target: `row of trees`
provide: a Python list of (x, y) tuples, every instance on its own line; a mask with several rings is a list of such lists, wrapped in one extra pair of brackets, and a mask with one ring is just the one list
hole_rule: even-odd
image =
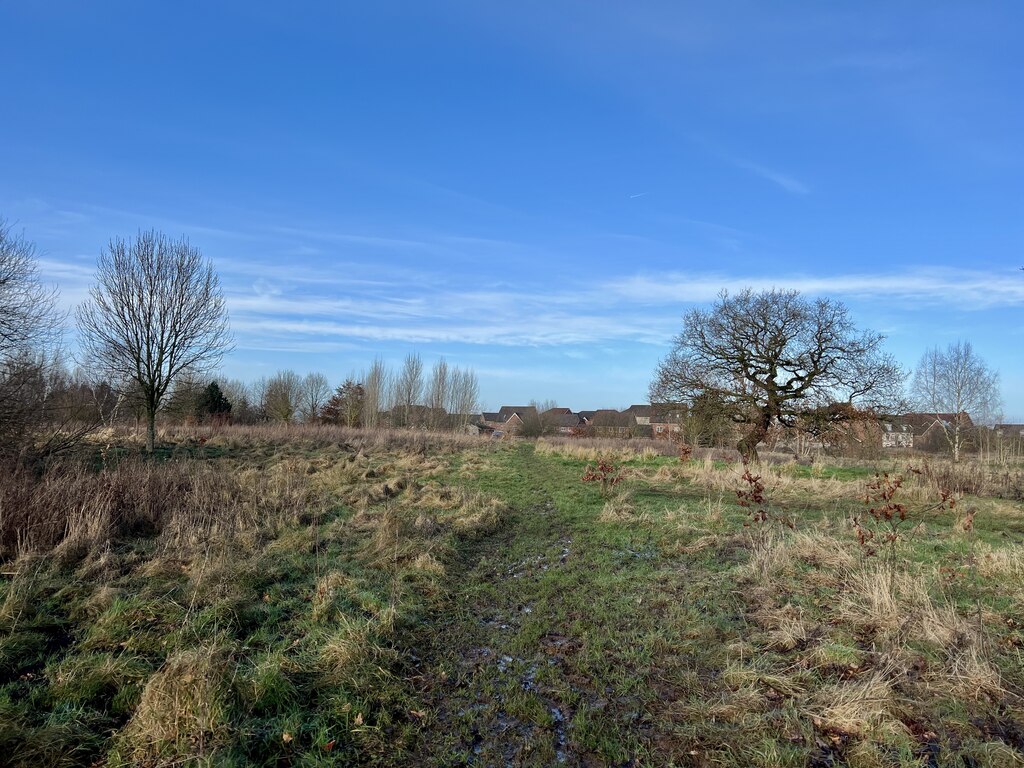
[(166, 409), (173, 417), (203, 421), (230, 420), (235, 423), (251, 424), (266, 421), (281, 423), (328, 423), (354, 427), (409, 427), (440, 430), (461, 428), (470, 422), (477, 409), (479, 386), (474, 371), (451, 366), (441, 358), (425, 373), (421, 357), (410, 353), (399, 370), (394, 371), (382, 360), (376, 359), (367, 370), (347, 378), (333, 390), (326, 375), (317, 371), (302, 375), (292, 370), (283, 370), (249, 383), (236, 380), (219, 380), (206, 384), (194, 377), (184, 377), (170, 396)]
[(702, 422), (710, 426), (727, 422), (745, 427), (737, 447), (746, 460), (757, 459), (757, 447), (779, 429), (823, 439), (840, 426), (902, 414), (913, 408), (938, 416), (955, 461), (960, 457), (971, 413), (982, 420), (994, 418), (1000, 403), (998, 376), (975, 353), (969, 342), (960, 342), (927, 351), (914, 372), (908, 396), (904, 384), (908, 375), (882, 347), (883, 335), (856, 329), (844, 304), (825, 298), (809, 300), (796, 291), (774, 290), (755, 292), (749, 289), (732, 296), (724, 292), (710, 310), (696, 309), (689, 312), (668, 356), (660, 363), (650, 387), (650, 402), (676, 404), (702, 412)]

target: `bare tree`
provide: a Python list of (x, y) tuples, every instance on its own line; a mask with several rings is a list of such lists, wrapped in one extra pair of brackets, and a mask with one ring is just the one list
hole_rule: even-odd
[(390, 386), (390, 374), (384, 362), (380, 358), (375, 358), (366, 374), (362, 377), (364, 384), (363, 414), (362, 423), (364, 427), (374, 429), (380, 426), (380, 414)]
[(256, 422), (261, 418), (260, 407), (262, 400), (262, 391), (258, 393), (254, 391), (254, 387), (250, 386), (239, 380), (229, 380), (219, 379), (218, 383), (224, 395), (232, 407), (231, 414), (231, 420), (238, 424), (251, 424)]
[(181, 373), (167, 394), (163, 409), (165, 415), (184, 423), (196, 421), (199, 401), (205, 386), (203, 379), (192, 370)]
[(300, 375), (291, 370), (284, 370), (276, 373), (266, 381), (263, 406), (267, 417), (275, 421), (291, 423), (299, 413), (302, 405), (304, 391), (304, 380)]
[(365, 390), (362, 384), (356, 381), (354, 377), (350, 376), (337, 388), (322, 410), (322, 418), (326, 423), (339, 424), (350, 427), (359, 427), (363, 416), (365, 396)]
[(429, 422), (427, 426), (433, 429), (438, 429), (444, 426), (447, 419), (447, 407), (450, 400), (451, 381), (449, 368), (446, 360), (442, 357), (436, 361), (432, 369), (426, 388), (425, 403), (428, 409), (428, 416)]
[(303, 421), (307, 423), (314, 423), (319, 419), (322, 409), (332, 394), (328, 379), (324, 374), (317, 372), (310, 372), (302, 380), (299, 412)]
[(201, 372), (212, 368), (232, 347), (227, 311), (219, 280), (210, 262), (203, 259), (201, 252), (183, 239), (175, 241), (156, 231), (140, 232), (133, 240), (113, 239), (98, 260), (97, 281), (77, 315), (85, 359), (124, 388), (134, 383), (142, 395), (147, 421), (147, 451), (154, 450), (156, 414), (174, 381), (185, 371)]
[(475, 372), (470, 369), (461, 370), (457, 367), (451, 375), (451, 404), (447, 410), (456, 417), (454, 427), (464, 427), (469, 423), (469, 419), (475, 414), (479, 407), (479, 384)]
[(56, 309), (56, 291), (45, 286), (39, 278), (34, 244), (13, 233), (6, 221), (0, 216), (0, 362), (7, 362), (15, 358), (51, 345), (56, 337), (59, 326), (63, 318)]
[(94, 396), (100, 384), (71, 374), (64, 363), (59, 350), (41, 350), (35, 353), (7, 360), (0, 364), (0, 454), (29, 461), (41, 461), (73, 448), (88, 434), (101, 424), (104, 415)]
[(400, 426), (411, 426), (413, 406), (420, 404), (424, 388), (423, 377), (423, 364), (419, 354), (411, 353), (406, 356), (402, 368), (395, 381), (395, 404), (399, 412)]
[(966, 341), (958, 341), (948, 345), (944, 350), (934, 347), (927, 350), (919, 362), (914, 374), (911, 386), (912, 395), (919, 408), (935, 417), (942, 430), (955, 462), (959, 461), (964, 442), (972, 424), (971, 411), (979, 424), (992, 419), (1000, 409), (999, 373), (993, 370), (975, 353), (971, 344)]
[(254, 381), (248, 387), (254, 406), (254, 410), (256, 417), (256, 421), (263, 421), (270, 418), (267, 409), (268, 378), (262, 375), (260, 378)]
[(59, 344), (64, 316), (56, 307), (56, 289), (45, 286), (39, 278), (35, 245), (15, 233), (4, 219), (0, 218), (0, 454), (23, 458), (41, 459), (70, 448), (101, 422), (100, 409), (93, 407), (93, 382), (74, 380), (64, 363)]
[(19, 452), (30, 439), (36, 425), (40, 406), (44, 399), (48, 352), (54, 338), (53, 328), (60, 322), (55, 307), (55, 293), (43, 285), (39, 278), (34, 244), (13, 233), (7, 222), (0, 217), (0, 440), (5, 451)]
[[(844, 304), (827, 299), (807, 300), (796, 291), (771, 290), (756, 293), (748, 289), (734, 296), (723, 293), (710, 312), (695, 308), (685, 316), (683, 331), (675, 338), (673, 350), (660, 364), (650, 388), (651, 403), (692, 404), (701, 396), (712, 397), (732, 420), (750, 427), (737, 446), (744, 458), (757, 460), (757, 447), (775, 423), (792, 428), (804, 421), (815, 424), (844, 421), (863, 409), (885, 411), (898, 407), (903, 373), (892, 357), (882, 351), (882, 335), (856, 331)], [(805, 420), (807, 413), (821, 414), (821, 418)]]

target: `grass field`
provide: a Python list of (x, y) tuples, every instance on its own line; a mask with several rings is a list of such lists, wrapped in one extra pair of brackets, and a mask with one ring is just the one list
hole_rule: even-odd
[[(765, 490), (748, 508), (737, 503), (753, 486), (738, 465), (708, 460), (684, 462), (657, 452), (550, 442), (495, 443), (439, 436), (378, 437), (327, 432), (280, 435), (230, 429), (207, 439), (173, 435), (157, 461), (142, 461), (132, 444), (104, 443), (89, 460), (38, 477), (10, 477), (0, 489), (0, 531), (4, 560), (0, 585), (0, 754), (13, 765), (860, 766), (1024, 766), (1024, 508), (994, 484), (939, 504), (960, 471), (934, 466), (920, 475), (901, 465), (766, 465), (754, 470)], [(877, 470), (906, 477), (887, 504), (904, 504), (894, 542), (885, 538), (891, 527), (868, 516), (864, 497)], [(622, 480), (609, 488), (580, 479), (602, 457)], [(853, 519), (874, 539), (861, 547)]]

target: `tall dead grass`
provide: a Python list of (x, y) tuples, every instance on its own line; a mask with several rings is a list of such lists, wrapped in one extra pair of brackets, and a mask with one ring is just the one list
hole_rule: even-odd
[[(851, 495), (851, 482), (841, 480), (833, 476), (819, 476), (803, 477), (794, 473), (792, 464), (769, 464), (765, 463), (752, 470), (762, 477), (768, 493), (774, 501), (812, 498), (817, 502), (823, 500), (836, 501), (849, 499)], [(737, 489), (743, 486), (742, 477), (747, 468), (740, 462), (722, 464), (710, 458), (681, 465), (676, 474), (678, 480), (718, 493), (734, 496)]]
[(157, 536), (163, 545), (181, 547), (193, 546), (213, 539), (228, 539), (243, 531), (265, 530), (289, 521), (300, 521), (319, 502), (305, 474), (297, 467), (279, 466), (267, 472), (224, 472), (196, 463), (124, 461), (114, 468), (97, 472), (82, 463), (70, 462), (49, 469), (42, 477), (15, 468), (0, 483), (0, 558), (9, 559), (35, 552), (52, 551), (60, 564), (78, 563), (87, 553), (124, 538), (134, 536)]
[(543, 437), (537, 440), (535, 450), (540, 455), (552, 455), (592, 462), (604, 458), (619, 462), (635, 460), (650, 460), (663, 456), (678, 456), (678, 449), (672, 443), (662, 440), (637, 439)]
[[(183, 425), (163, 427), (160, 431), (160, 439), (180, 445), (196, 445), (241, 449), (259, 446), (284, 446), (314, 450), (340, 446), (356, 451), (401, 451), (416, 454), (432, 452), (453, 452), (471, 449), (483, 449), (492, 443), (487, 437), (461, 433), (406, 429), (365, 429), (323, 424), (298, 424), (265, 423), (253, 425)], [(118, 437), (124, 439), (127, 435), (119, 433)]]

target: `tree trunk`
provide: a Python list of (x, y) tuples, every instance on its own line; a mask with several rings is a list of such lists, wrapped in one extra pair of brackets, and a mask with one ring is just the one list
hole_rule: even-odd
[(146, 449), (149, 454), (153, 454), (155, 447), (155, 409), (150, 409), (147, 413), (147, 428)]
[(752, 426), (750, 431), (738, 442), (737, 447), (744, 461), (754, 463), (759, 461), (757, 446), (767, 435), (768, 429), (765, 423), (768, 419), (764, 416), (762, 420)]

